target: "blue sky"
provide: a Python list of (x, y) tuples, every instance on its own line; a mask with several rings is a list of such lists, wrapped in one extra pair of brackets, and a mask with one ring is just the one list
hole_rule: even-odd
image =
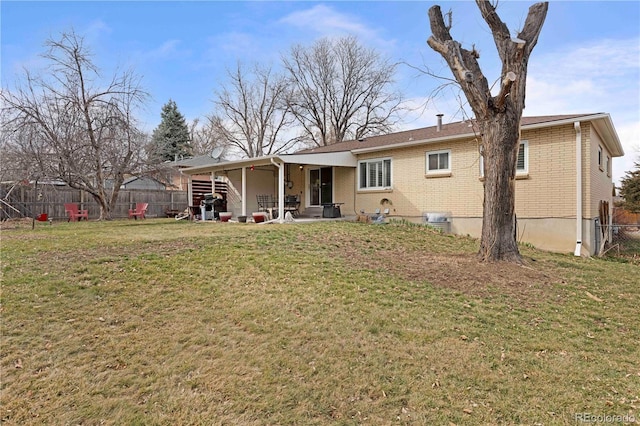
[[(353, 34), (366, 46), (375, 48), (395, 62), (405, 62), (415, 66), (425, 65), (443, 76), (451, 76), (440, 57), (426, 45), (430, 33), (427, 11), (432, 4), (440, 4), (444, 11), (453, 11), (453, 36), (467, 47), (474, 43), (481, 54), (480, 63), (490, 83), (498, 77), (499, 67), (491, 35), (472, 2), (370, 1), (233, 1), (198, 1), (184, 2), (162, 1), (103, 1), (44, 2), (3, 0), (0, 4), (2, 87), (10, 88), (23, 68), (38, 69), (44, 64), (40, 56), (44, 40), (72, 28), (85, 38), (105, 76), (118, 69), (133, 67), (143, 78), (143, 85), (152, 96), (140, 117), (149, 131), (159, 123), (161, 106), (171, 97), (189, 120), (209, 114), (213, 109), (214, 91), (226, 82), (225, 70), (238, 62), (269, 64), (277, 69), (281, 57), (294, 43), (309, 44), (320, 37)], [(640, 1), (551, 1), (542, 34), (530, 60), (525, 115), (607, 112), (611, 115), (626, 153), (624, 158), (614, 160), (614, 179), (618, 180), (631, 167), (640, 149)], [(455, 93), (447, 91), (421, 108), (439, 82), (400, 64), (396, 83), (415, 110), (407, 114), (399, 130), (435, 124), (435, 113), (445, 113), (444, 122), (461, 120)], [(513, 32), (520, 29), (532, 2), (502, 0), (497, 11)]]

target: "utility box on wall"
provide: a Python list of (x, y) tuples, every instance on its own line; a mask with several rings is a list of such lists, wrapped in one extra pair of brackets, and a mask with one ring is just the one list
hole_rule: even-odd
[(440, 230), (444, 233), (451, 233), (451, 212), (423, 212), (423, 222), (432, 227)]

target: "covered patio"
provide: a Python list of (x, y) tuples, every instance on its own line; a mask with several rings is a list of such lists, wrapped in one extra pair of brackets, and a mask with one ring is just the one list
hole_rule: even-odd
[(357, 165), (356, 156), (349, 152), (334, 152), (330, 153), (296, 154), (285, 154), (222, 162), (217, 162), (212, 158), (211, 164), (183, 169), (183, 173), (189, 176), (189, 199), (193, 199), (192, 177), (209, 175), (212, 182), (223, 180), (228, 185), (227, 208), (235, 216), (249, 216), (264, 209), (258, 202), (259, 197), (269, 196), (273, 200), (272, 213), (278, 222), (284, 222), (287, 209), (285, 200), (294, 196), (299, 202), (299, 212), (301, 217), (313, 218), (322, 216), (323, 208), (328, 205), (342, 205), (344, 211), (353, 210), (355, 173)]

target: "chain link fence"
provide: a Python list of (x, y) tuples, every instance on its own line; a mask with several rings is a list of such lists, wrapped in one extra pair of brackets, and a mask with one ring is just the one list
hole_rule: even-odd
[[(604, 249), (597, 255), (623, 258), (631, 261), (640, 264), (640, 224), (614, 224), (610, 226), (611, 236), (610, 241), (606, 244)], [(602, 231), (600, 225), (596, 225), (596, 231), (599, 236)]]

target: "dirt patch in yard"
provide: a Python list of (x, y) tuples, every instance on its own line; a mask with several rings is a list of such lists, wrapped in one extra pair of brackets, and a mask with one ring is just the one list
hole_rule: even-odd
[(489, 297), (497, 295), (513, 298), (526, 305), (533, 304), (551, 295), (551, 283), (562, 282), (562, 278), (552, 277), (543, 271), (528, 265), (518, 265), (504, 262), (486, 263), (479, 262), (475, 254), (441, 254), (385, 250), (378, 251), (375, 256), (364, 256), (349, 249), (344, 258), (359, 268), (386, 270), (390, 273), (415, 282), (427, 282), (433, 286), (455, 290), (473, 297)]

